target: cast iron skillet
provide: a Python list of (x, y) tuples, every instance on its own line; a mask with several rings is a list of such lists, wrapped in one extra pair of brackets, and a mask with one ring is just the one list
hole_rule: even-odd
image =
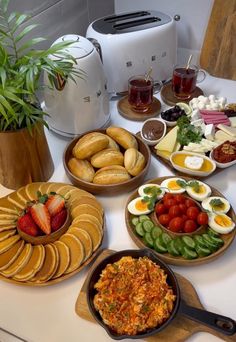
[[(169, 325), (178, 312), (192, 320), (202, 323), (219, 332), (226, 335), (232, 335), (236, 333), (236, 322), (230, 318), (196, 308), (189, 306), (182, 300), (178, 283), (173, 271), (149, 249), (142, 249), (140, 250), (125, 250), (117, 252), (107, 257), (98, 264), (91, 274), (89, 278), (87, 292), (87, 301), (91, 313), (96, 320), (107, 332), (112, 339), (119, 340), (127, 338), (136, 339), (144, 338), (157, 333)], [(159, 327), (148, 330), (144, 333), (141, 333), (133, 336), (127, 335), (119, 335), (107, 326), (102, 320), (100, 314), (96, 311), (93, 303), (93, 299), (96, 293), (94, 286), (98, 280), (102, 271), (108, 263), (114, 263), (124, 256), (131, 256), (135, 258), (146, 256), (161, 267), (167, 275), (167, 283), (171, 286), (176, 297), (175, 306), (169, 318)]]

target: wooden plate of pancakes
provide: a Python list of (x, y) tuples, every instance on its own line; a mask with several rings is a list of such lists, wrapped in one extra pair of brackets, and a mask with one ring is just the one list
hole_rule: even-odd
[[(13, 283), (21, 285), (36, 286), (44, 286), (58, 283), (72, 276), (80, 271), (95, 258), (103, 240), (104, 230), (104, 211), (101, 205), (93, 195), (86, 191), (64, 183), (48, 183), (39, 182), (35, 183), (31, 183), (23, 187), (3, 198), (0, 198), (0, 279)], [(18, 218), (21, 213), (27, 206), (27, 202), (37, 200), (37, 193), (39, 191), (43, 194), (49, 194), (53, 192), (57, 193), (65, 197), (70, 214), (71, 220), (68, 230), (55, 241), (44, 245), (33, 245), (23, 240), (17, 231), (16, 227)]]

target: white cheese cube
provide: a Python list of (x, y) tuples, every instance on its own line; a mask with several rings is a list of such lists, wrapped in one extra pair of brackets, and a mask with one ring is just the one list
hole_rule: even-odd
[(194, 109), (192, 112), (191, 119), (191, 121), (193, 121), (197, 120), (201, 118), (200, 115), (199, 110), (198, 109)]
[(206, 138), (207, 139), (212, 141), (213, 140), (214, 140), (215, 133), (215, 129), (213, 124), (209, 124), (205, 126), (205, 130), (204, 135)]
[(215, 95), (211, 95), (213, 94), (209, 95), (208, 99), (213, 102), (215, 101)]
[(204, 161), (202, 157), (194, 156), (187, 156), (184, 161), (185, 166), (190, 169), (194, 170), (198, 170), (201, 169), (202, 166)]

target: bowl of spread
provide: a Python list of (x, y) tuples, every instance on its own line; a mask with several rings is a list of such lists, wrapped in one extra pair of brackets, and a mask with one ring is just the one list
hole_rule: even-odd
[(150, 118), (144, 122), (141, 131), (141, 137), (144, 142), (149, 145), (155, 145), (165, 136), (166, 132), (166, 124), (162, 119), (154, 118)]

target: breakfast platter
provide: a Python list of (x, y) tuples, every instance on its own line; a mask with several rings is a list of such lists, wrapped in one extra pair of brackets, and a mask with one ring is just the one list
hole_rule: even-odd
[[(207, 263), (219, 257), (229, 248), (235, 237), (236, 232), (235, 228), (236, 216), (234, 211), (230, 204), (219, 191), (205, 183), (201, 182), (189, 177), (161, 177), (149, 181), (145, 184), (137, 189), (128, 199), (125, 211), (125, 217), (127, 229), (129, 234), (138, 247), (143, 248), (148, 247), (155, 251), (162, 260), (170, 264), (184, 266), (193, 266)], [(223, 211), (216, 207), (213, 208), (214, 203), (223, 207), (224, 205), (228, 208)], [(166, 204), (166, 201), (170, 196), (169, 200), (174, 203)], [(181, 202), (183, 204), (182, 208), (176, 209), (176, 206), (181, 206)], [(195, 211), (196, 214), (192, 213), (187, 211)], [(215, 225), (215, 220), (220, 224)], [(189, 220), (194, 222), (188, 223)], [(149, 195), (147, 191), (151, 191)], [(188, 210), (190, 206), (192, 210)]]
[(86, 191), (64, 183), (37, 182), (29, 184), (10, 194), (0, 199), (0, 279), (19, 285), (36, 286), (45, 286), (58, 283), (78, 273), (95, 258), (101, 246), (104, 234), (104, 210), (95, 197)]

